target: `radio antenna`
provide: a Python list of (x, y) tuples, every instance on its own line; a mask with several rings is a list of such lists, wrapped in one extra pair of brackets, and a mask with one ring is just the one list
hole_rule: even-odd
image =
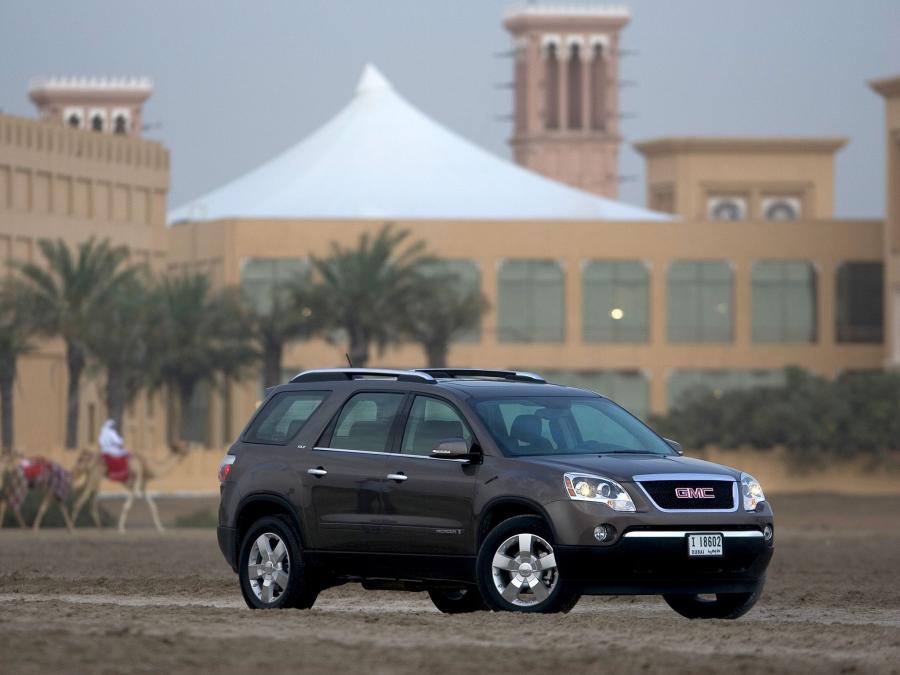
[(346, 358), (350, 368), (353, 368), (354, 366), (351, 359), (349, 355), (349, 353), (345, 353)]

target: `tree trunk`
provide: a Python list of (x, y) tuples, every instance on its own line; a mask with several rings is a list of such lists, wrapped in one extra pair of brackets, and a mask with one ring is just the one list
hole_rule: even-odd
[(281, 383), (282, 361), (283, 345), (279, 343), (268, 342), (263, 345), (263, 380), (265, 388), (276, 386)]
[(15, 439), (14, 432), (14, 413), (13, 390), (16, 372), (16, 361), (14, 357), (0, 366), (0, 428), (2, 428), (2, 448), (4, 452), (12, 451)]
[(126, 401), (126, 385), (121, 373), (114, 369), (109, 369), (107, 373), (106, 392), (106, 404), (108, 417), (114, 420), (117, 428), (123, 433), (122, 419)]
[(447, 367), (447, 362), (448, 344), (445, 340), (428, 342), (423, 345), (426, 355), (428, 367), (439, 368), (443, 368)]
[(183, 382), (179, 384), (178, 399), (177, 426), (174, 428), (178, 430), (178, 437), (177, 441), (185, 442), (187, 435), (187, 428), (189, 421), (186, 412), (189, 408), (195, 387), (195, 382)]
[(68, 384), (66, 418), (65, 448), (70, 449), (77, 448), (79, 439), (78, 435), (80, 404), (80, 381), (85, 363), (84, 349), (81, 344), (74, 340), (68, 339), (66, 343), (67, 349)]
[(349, 356), (352, 362), (353, 367), (363, 368), (367, 365), (369, 358), (369, 341), (360, 329), (349, 331)]

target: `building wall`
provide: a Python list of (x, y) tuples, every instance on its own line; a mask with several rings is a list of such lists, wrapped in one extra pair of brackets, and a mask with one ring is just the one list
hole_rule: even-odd
[[(883, 343), (847, 344), (835, 340), (835, 303), (836, 271), (843, 261), (880, 261), (882, 256), (882, 222), (866, 220), (828, 220), (791, 222), (545, 222), (397, 222), (396, 227), (410, 230), (412, 239), (425, 239), (429, 249), (445, 258), (475, 260), (480, 270), (481, 288), (491, 304), (476, 343), (455, 343), (448, 358), (452, 366), (511, 367), (539, 371), (640, 370), (649, 382), (649, 408), (662, 413), (667, 407), (667, 382), (675, 370), (757, 371), (779, 369), (792, 363), (831, 377), (847, 370), (877, 370), (883, 362)], [(219, 284), (240, 284), (241, 263), (251, 258), (278, 258), (326, 255), (332, 240), (351, 246), (362, 232), (376, 230), (382, 223), (355, 221), (240, 220), (181, 224), (171, 228), (170, 268), (194, 264), (220, 266)], [(599, 259), (642, 260), (649, 270), (650, 319), (648, 340), (644, 343), (585, 343), (582, 330), (582, 270), (586, 262)], [(725, 260), (733, 271), (734, 337), (730, 342), (699, 344), (672, 343), (667, 336), (667, 272), (675, 260)], [(751, 338), (751, 269), (756, 260), (810, 260), (818, 276), (816, 341), (812, 343), (754, 343)], [(505, 260), (544, 260), (549, 258), (559, 262), (564, 272), (564, 329), (562, 342), (544, 343), (502, 342), (498, 334), (498, 271)], [(317, 340), (297, 344), (285, 353), (284, 366), (289, 369), (343, 366), (345, 346)], [(420, 347), (409, 345), (373, 354), (370, 366), (419, 367), (426, 365)], [(261, 397), (259, 382), (247, 382), (234, 395), (233, 418), (240, 427)], [(212, 413), (212, 442), (225, 442), (220, 432), (221, 412)]]
[[(5, 275), (10, 261), (41, 261), (36, 241), (43, 238), (61, 239), (73, 246), (92, 236), (130, 246), (135, 261), (145, 262), (156, 271), (163, 270), (167, 243), (165, 233), (166, 196), (169, 184), (169, 158), (167, 150), (158, 142), (72, 129), (57, 123), (0, 115), (0, 257)], [(36, 353), (22, 359), (15, 391), (15, 421), (17, 446), (29, 452), (44, 452), (63, 444), (67, 379), (63, 344), (59, 339), (40, 342)], [(125, 431), (135, 448), (152, 447), (162, 442), (165, 428), (162, 404), (142, 398), (125, 416)], [(80, 424), (81, 444), (92, 445), (105, 417), (101, 378), (89, 372), (85, 376)]]

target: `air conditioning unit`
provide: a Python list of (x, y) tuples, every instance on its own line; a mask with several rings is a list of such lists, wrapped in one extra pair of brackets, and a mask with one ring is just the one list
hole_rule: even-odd
[(765, 220), (797, 220), (801, 215), (801, 203), (799, 198), (795, 197), (764, 197), (762, 201), (762, 213)]
[(710, 197), (707, 201), (707, 217), (711, 220), (726, 220), (730, 221), (745, 220), (747, 217), (747, 198), (740, 196), (720, 196), (718, 197)]

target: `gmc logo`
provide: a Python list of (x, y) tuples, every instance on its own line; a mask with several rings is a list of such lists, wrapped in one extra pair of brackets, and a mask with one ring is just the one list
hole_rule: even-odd
[(715, 498), (714, 489), (710, 487), (690, 488), (692, 487), (677, 487), (675, 490), (675, 497), (681, 499), (711, 499)]

